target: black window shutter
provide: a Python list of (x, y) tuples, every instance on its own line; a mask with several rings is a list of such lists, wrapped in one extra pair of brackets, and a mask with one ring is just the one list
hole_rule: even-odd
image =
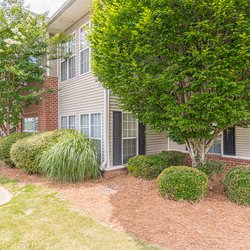
[(114, 111), (113, 114), (113, 166), (117, 166), (122, 165), (122, 112)]
[(145, 155), (146, 153), (146, 137), (145, 132), (146, 128), (145, 125), (144, 125), (141, 123), (139, 123), (138, 135), (139, 147), (139, 155)]
[(235, 128), (231, 128), (226, 130), (225, 130), (223, 134), (223, 141), (224, 151), (224, 155), (234, 155), (232, 156), (236, 155), (235, 137)]

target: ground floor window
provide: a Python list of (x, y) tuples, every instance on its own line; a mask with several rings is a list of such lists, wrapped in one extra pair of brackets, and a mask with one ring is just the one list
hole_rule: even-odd
[(61, 116), (61, 123), (60, 128), (62, 129), (66, 129), (75, 130), (76, 128), (76, 116), (74, 115), (71, 115), (67, 116)]
[(132, 114), (127, 113), (123, 113), (122, 120), (122, 130), (123, 144), (122, 142), (123, 151), (122, 149), (123, 155), (123, 164), (127, 164), (129, 159), (134, 156), (137, 155), (137, 125), (138, 127), (137, 121), (132, 115)]
[(102, 144), (101, 127), (102, 129), (101, 122), (101, 113), (94, 113), (90, 114), (86, 113), (88, 114), (82, 114), (80, 117), (80, 132), (83, 133), (88, 136), (91, 140), (95, 141), (98, 154), (99, 161), (101, 162), (101, 155), (102, 149), (101, 151)]
[(69, 121), (68, 129), (73, 130), (77, 129), (76, 128), (76, 116), (74, 115), (70, 115), (68, 119)]
[(220, 136), (222, 135), (218, 136), (213, 145), (209, 150), (209, 153), (220, 154), (223, 152), (221, 151), (222, 145), (222, 136)]
[(33, 133), (38, 131), (38, 117), (33, 117), (31, 118), (23, 118), (23, 132), (28, 132)]

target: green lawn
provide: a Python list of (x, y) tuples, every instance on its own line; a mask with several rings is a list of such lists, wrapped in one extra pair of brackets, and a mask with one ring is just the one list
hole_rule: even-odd
[(17, 181), (13, 181), (0, 176), (0, 184), (14, 194), (13, 200), (9, 203), (0, 207), (0, 249), (17, 250), (30, 249), (34, 250), (41, 249), (67, 249), (71, 250), (86, 249), (99, 249), (104, 250), (119, 249), (158, 249), (152, 246), (149, 246), (125, 234), (117, 232), (108, 227), (102, 225), (96, 222), (91, 218), (83, 216), (73, 209), (69, 202), (59, 198), (56, 193), (48, 189), (42, 187), (31, 185), (23, 185)]

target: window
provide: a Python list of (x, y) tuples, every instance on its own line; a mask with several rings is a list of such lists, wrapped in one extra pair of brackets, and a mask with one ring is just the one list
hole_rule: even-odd
[(61, 81), (64, 81), (71, 78), (75, 77), (76, 73), (76, 62), (75, 51), (76, 53), (75, 44), (75, 34), (73, 34), (68, 42), (62, 45), (62, 48), (64, 52), (65, 55), (69, 54), (70, 57), (67, 59), (62, 61), (61, 64)]
[(61, 81), (63, 81), (67, 80), (67, 61), (63, 61), (62, 63), (61, 61)]
[(38, 117), (34, 117), (30, 118), (23, 118), (23, 132), (37, 132), (38, 130)]
[(124, 113), (123, 114), (123, 164), (126, 164), (130, 158), (136, 155), (137, 153), (137, 120), (134, 118), (133, 118), (132, 114)]
[(96, 145), (98, 153), (99, 159), (99, 163), (101, 160), (101, 118), (101, 114), (99, 113), (96, 113), (92, 114), (85, 114), (81, 115), (80, 120), (80, 132), (86, 134), (88, 137), (96, 142)]
[(90, 127), (89, 118), (89, 114), (83, 114), (85, 115), (81, 115), (81, 118), (80, 125), (81, 123), (80, 132), (83, 133), (89, 137), (90, 135)]
[(76, 119), (75, 115), (70, 115), (72, 116), (69, 116), (68, 120), (69, 118), (69, 127), (67, 127), (71, 130), (75, 130), (76, 128), (76, 121), (75, 117)]
[(67, 124), (67, 116), (62, 116), (61, 119), (61, 129), (67, 129), (68, 125)]
[(218, 136), (212, 147), (209, 149), (209, 153), (221, 154), (221, 150), (222, 136)]
[(74, 76), (75, 78), (75, 71), (76, 73), (75, 66), (75, 59), (76, 61), (75, 52), (75, 35), (76, 34), (72, 35), (69, 42), (68, 43), (68, 52), (69, 52), (71, 57), (70, 57), (68, 61), (69, 73), (68, 72), (69, 76), (69, 79), (73, 78)]
[(89, 27), (89, 24), (87, 24), (87, 25), (81, 28), (80, 31), (80, 73), (82, 74), (90, 71), (90, 50), (89, 45), (87, 39), (87, 27)]

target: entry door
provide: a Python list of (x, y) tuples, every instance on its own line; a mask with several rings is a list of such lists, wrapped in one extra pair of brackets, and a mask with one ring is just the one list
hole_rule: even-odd
[(123, 113), (118, 111), (114, 111), (113, 114), (113, 166), (117, 166), (127, 164), (128, 160), (132, 157), (138, 154), (145, 154), (145, 126), (140, 123), (138, 124), (137, 120), (129, 113)]

